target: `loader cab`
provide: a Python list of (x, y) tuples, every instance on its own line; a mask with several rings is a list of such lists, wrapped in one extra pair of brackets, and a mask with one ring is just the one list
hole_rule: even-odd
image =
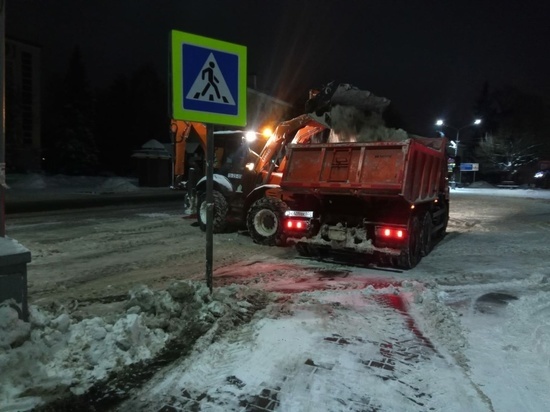
[(214, 167), (214, 172), (228, 178), (232, 185), (235, 192), (248, 192), (248, 189), (243, 189), (243, 186), (248, 186), (247, 182), (250, 180), (253, 182), (256, 180), (248, 175), (255, 176), (253, 170), (259, 158), (259, 154), (262, 150), (266, 143), (266, 137), (259, 133), (248, 131), (221, 131), (214, 133), (216, 148), (216, 156)]
[(229, 170), (233, 168), (234, 165), (239, 163), (239, 159), (243, 150), (243, 146), (244, 132), (239, 130), (230, 130), (226, 131), (214, 131), (214, 172), (217, 173), (226, 175)]
[[(245, 150), (242, 146), (244, 132), (239, 130), (231, 131), (214, 131), (214, 156), (213, 163), (214, 173), (226, 175), (243, 166), (240, 161), (240, 154)], [(190, 134), (186, 142), (186, 147), (184, 176), (187, 177), (189, 173), (189, 169), (194, 168), (197, 174), (195, 178), (200, 179), (206, 175), (206, 136), (199, 136), (195, 134)]]

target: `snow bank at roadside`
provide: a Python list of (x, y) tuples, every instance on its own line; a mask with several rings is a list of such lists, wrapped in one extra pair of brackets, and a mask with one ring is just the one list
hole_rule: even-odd
[(96, 191), (100, 193), (111, 193), (130, 192), (139, 190), (139, 188), (124, 178), (118, 177), (109, 178), (95, 188)]
[[(74, 395), (82, 394), (95, 383), (131, 364), (155, 357), (168, 343), (190, 328), (199, 328), (205, 332), (216, 324), (218, 333), (233, 325), (231, 319), (237, 314), (248, 311), (250, 305), (244, 297), (247, 293), (242, 287), (234, 286), (219, 289), (212, 295), (203, 283), (182, 281), (172, 284), (166, 291), (153, 291), (143, 285), (130, 290), (126, 301), (121, 304), (122, 312), (99, 317), (79, 319), (78, 312), (65, 307), (49, 310), (30, 305), (30, 323), (22, 322), (7, 300), (0, 308), (0, 411), (28, 410), (48, 400), (68, 394), (69, 389)], [(258, 296), (261, 292), (251, 292)]]
[(114, 193), (127, 192), (139, 190), (139, 188), (135, 183), (135, 179), (120, 177), (80, 176), (54, 175), (52, 176), (36, 173), (25, 175), (17, 175), (9, 184), (10, 189), (19, 190), (67, 190), (83, 192), (104, 193)]
[(490, 189), (494, 189), (495, 187), (495, 186), (485, 181), (481, 180), (480, 181), (476, 181), (472, 183), (467, 187), (470, 188), (475, 188), (484, 189), (482, 188)]
[(523, 189), (519, 188), (515, 189), (501, 188), (473, 188), (471, 186), (468, 188), (456, 188), (451, 191), (451, 200), (454, 192), (455, 193), (474, 195), (502, 197), (518, 197), (522, 198), (545, 199), (550, 199), (550, 190), (533, 188), (534, 189)]

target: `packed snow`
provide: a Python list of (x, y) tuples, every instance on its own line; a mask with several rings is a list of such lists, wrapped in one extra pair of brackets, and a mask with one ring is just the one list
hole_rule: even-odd
[(21, 244), (17, 240), (7, 237), (2, 237), (0, 240), (0, 256), (8, 256), (12, 255), (25, 253), (29, 252), (28, 249)]
[[(61, 393), (83, 394), (96, 384), (129, 367), (158, 358), (169, 344), (199, 329), (191, 352), (165, 365), (145, 383), (129, 389), (114, 408), (119, 411), (192, 410), (225, 411), (229, 410), (326, 411), (378, 410), (383, 411), (546, 411), (550, 402), (550, 269), (550, 191), (530, 189), (503, 189), (478, 186), (453, 190), (450, 195), (469, 199), (476, 206), (467, 210), (452, 209), (448, 236), (417, 268), (401, 274), (298, 259), (275, 262), (243, 262), (242, 266), (222, 268), (216, 276), (228, 276), (227, 286), (216, 287), (212, 296), (201, 281), (176, 282), (165, 290), (154, 291), (142, 286), (134, 287), (122, 301), (107, 303), (104, 315), (90, 317), (78, 309), (78, 302), (46, 308), (30, 305), (30, 323), (21, 322), (12, 302), (4, 302), (0, 308), (0, 412), (29, 410), (54, 399)], [(515, 202), (507, 219), (491, 212), (495, 203)], [(240, 285), (231, 285), (237, 278), (250, 280)], [(521, 211), (521, 220), (514, 216)]]

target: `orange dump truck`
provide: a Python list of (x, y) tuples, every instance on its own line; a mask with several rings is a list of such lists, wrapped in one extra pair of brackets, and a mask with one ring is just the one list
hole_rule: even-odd
[(436, 240), (445, 233), (449, 210), (449, 194), (447, 178), (446, 138), (426, 138), (409, 135), (404, 141), (378, 142), (357, 142), (290, 145), (288, 149), (286, 171), (282, 178), (280, 198), (288, 206), (282, 225), (287, 242), (295, 244), (300, 254), (308, 256), (336, 252), (368, 255), (384, 264), (406, 269), (414, 267), (422, 257), (430, 252)]

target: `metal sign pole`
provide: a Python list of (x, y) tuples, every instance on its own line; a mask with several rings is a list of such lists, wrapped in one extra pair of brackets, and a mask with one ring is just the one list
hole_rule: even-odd
[(211, 293), (213, 288), (212, 281), (213, 255), (213, 218), (214, 212), (213, 185), (214, 146), (214, 140), (213, 127), (211, 124), (207, 124), (207, 139), (206, 172), (207, 182), (206, 189), (207, 218), (206, 221), (206, 279), (208, 287)]
[(5, 237), (5, 199), (6, 179), (5, 150), (5, 0), (0, 0), (0, 237)]
[[(206, 156), (207, 165), (206, 190), (206, 273), (207, 285), (212, 293), (213, 242), (214, 194), (213, 196), (214, 145), (213, 125), (246, 126), (247, 114), (246, 106), (247, 96), (246, 80), (247, 74), (247, 48), (243, 46), (188, 33), (172, 30), (170, 36), (171, 61), (172, 119), (183, 120), (206, 124), (207, 139)], [(198, 205), (199, 213), (202, 205)]]

